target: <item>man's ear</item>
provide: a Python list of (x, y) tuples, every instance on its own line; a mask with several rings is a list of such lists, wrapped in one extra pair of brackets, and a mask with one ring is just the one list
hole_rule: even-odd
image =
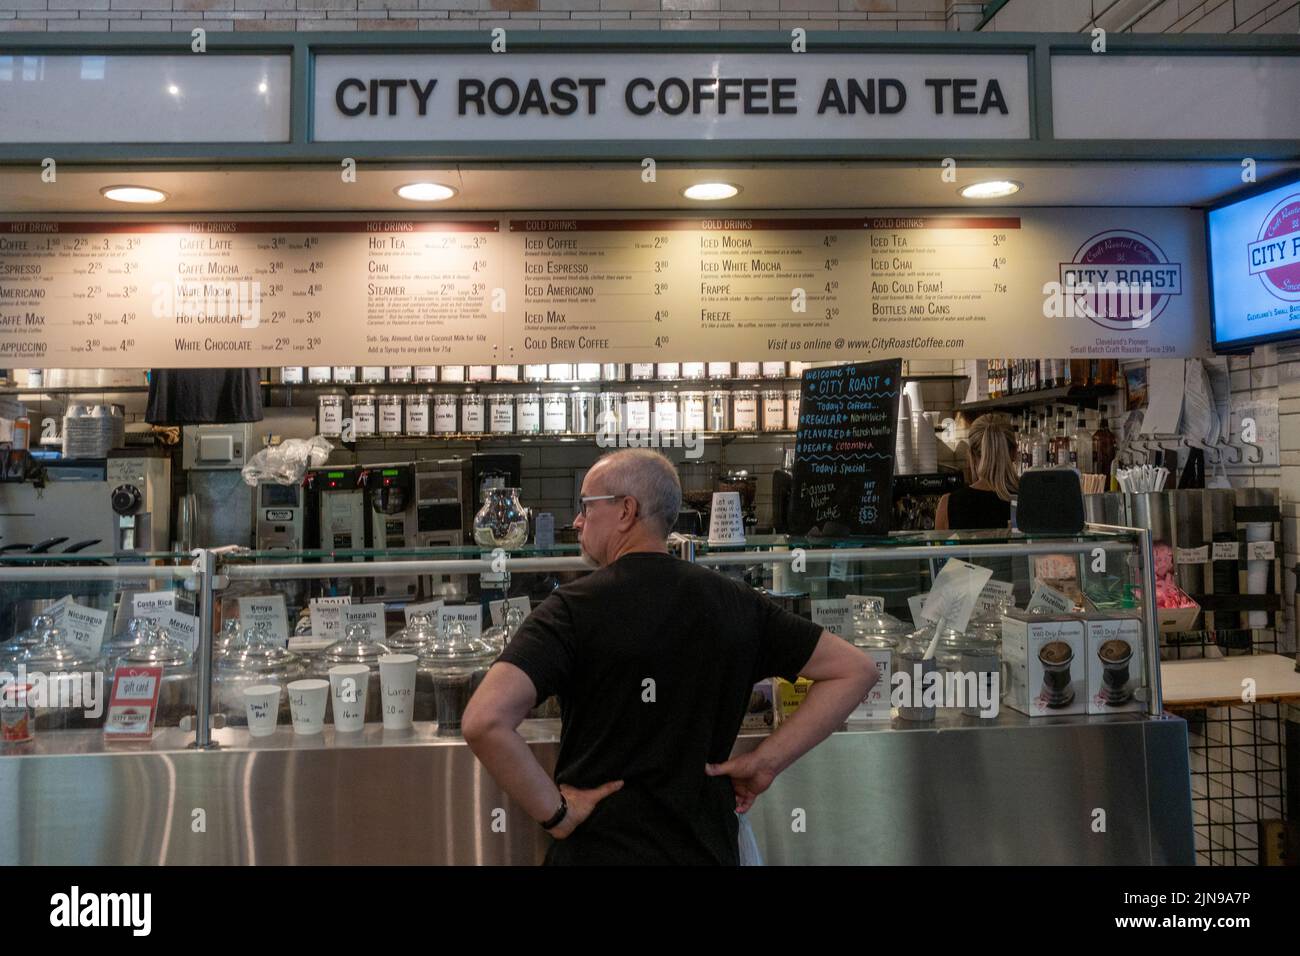
[[(629, 529), (634, 524), (639, 512), (639, 502), (631, 496), (627, 496), (622, 499), (623, 512), (620, 516), (619, 527), (625, 530)], [(632, 505), (629, 511), (629, 501)]]

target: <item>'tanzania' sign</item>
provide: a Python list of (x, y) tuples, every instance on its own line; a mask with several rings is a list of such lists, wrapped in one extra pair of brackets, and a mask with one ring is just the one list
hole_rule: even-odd
[(632, 54), (592, 53), (580, 57), (527, 53), (494, 55), (325, 55), (316, 57), (314, 75), (314, 135), (317, 140), (447, 140), (876, 139), (1021, 139), (1030, 136), (1027, 58), (1013, 54)]

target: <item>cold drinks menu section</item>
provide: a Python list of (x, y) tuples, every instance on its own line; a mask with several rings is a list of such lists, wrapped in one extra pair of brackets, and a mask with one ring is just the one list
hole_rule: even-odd
[[(248, 367), (317, 364), (508, 364), (556, 361), (831, 360), (876, 354), (939, 359), (1004, 354), (1059, 356), (1201, 355), (1208, 327), (1199, 284), (1176, 280), (1201, 268), (1199, 221), (1187, 210), (1143, 210), (1140, 224), (1113, 210), (1027, 210), (1023, 216), (865, 216), (834, 218), (513, 218), (482, 220), (391, 220), (0, 222), (0, 367)], [(1066, 280), (1129, 277), (1138, 272), (1156, 289), (1148, 322), (1101, 294), (1079, 297)]]
[(901, 360), (893, 360), (810, 369), (803, 373), (794, 469), (793, 502), (790, 523), (792, 533), (828, 537), (848, 534), (883, 535), (890, 531), (895, 443), (901, 388)]
[[(522, 338), (511, 342), (515, 357), (571, 357), (576, 351), (622, 361), (689, 358), (721, 361), (743, 356), (822, 360), (867, 351), (933, 347), (948, 337), (942, 330), (984, 321), (1006, 311), (1012, 284), (1009, 266), (1020, 224), (1019, 218), (905, 218), (638, 220), (539, 219), (510, 221), (511, 235), (522, 236), (523, 310)], [(916, 335), (929, 327), (935, 334)]]
[(324, 221), (302, 222), (171, 222), (139, 223), (13, 222), (0, 225), (0, 353), (6, 366), (63, 367), (246, 367), (354, 361), (372, 357), (378, 362), (425, 357), (493, 361), (504, 332), (502, 313), (492, 311), (491, 290), (504, 284), (497, 222)]

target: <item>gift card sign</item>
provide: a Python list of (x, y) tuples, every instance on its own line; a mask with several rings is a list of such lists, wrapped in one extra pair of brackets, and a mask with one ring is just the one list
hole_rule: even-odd
[(276, 594), (253, 597), (239, 597), (238, 602), (242, 628), (255, 627), (264, 624), (269, 628), (274, 639), (283, 646), (287, 644), (289, 637), (286, 608), (283, 595)]
[(343, 628), (346, 635), (346, 629), (354, 625), (360, 625), (367, 629), (369, 641), (382, 642), (386, 636), (385, 627), (384, 610), (382, 605), (373, 604), (371, 605), (348, 605), (340, 608)]
[(121, 666), (116, 669), (112, 696), (105, 716), (104, 731), (106, 739), (148, 739), (152, 738), (163, 671), (161, 666)]
[(196, 649), (197, 643), (199, 622), (196, 616), (176, 611), (173, 611), (160, 618), (159, 622), (173, 639), (178, 641), (185, 645), (192, 655)]
[(351, 604), (351, 598), (347, 596), (337, 597), (315, 598), (310, 601), (309, 609), (312, 631), (313, 640), (327, 640), (331, 642), (343, 638), (342, 608)]
[(946, 626), (958, 631), (965, 631), (979, 596), (992, 575), (992, 570), (950, 557), (936, 577), (922, 608), (922, 616), (925, 620), (936, 622), (943, 620)]
[(467, 638), (480, 638), (482, 626), (482, 608), (477, 605), (456, 605), (439, 608), (439, 630), (445, 636), (448, 632), (447, 628), (451, 621), (458, 620), (464, 624)]
[(529, 598), (525, 596), (501, 600), (491, 601), (489, 604), (492, 626), (504, 626), (507, 606), (516, 608), (521, 611), (525, 618), (531, 613), (531, 603)]
[(421, 613), (429, 615), (432, 620), (438, 620), (440, 610), (444, 605), (444, 601), (440, 600), (435, 601), (407, 604), (404, 609), (405, 623), (409, 625), (414, 616)]
[(137, 618), (146, 617), (158, 620), (176, 610), (176, 598), (174, 590), (145, 592), (134, 594), (131, 599), (133, 616)]
[(68, 640), (86, 652), (91, 657), (97, 657), (106, 632), (109, 612), (86, 607), (71, 601), (64, 610), (62, 621), (59, 625)]

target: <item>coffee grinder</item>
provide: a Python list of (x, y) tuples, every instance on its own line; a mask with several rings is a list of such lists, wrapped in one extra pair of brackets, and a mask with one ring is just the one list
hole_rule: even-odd
[(111, 489), (107, 503), (116, 516), (113, 549), (117, 555), (166, 552), (170, 547), (171, 475), (171, 459), (161, 452), (147, 453), (142, 450), (110, 450), (107, 462), (107, 487)]
[[(373, 465), (362, 470), (360, 478), (369, 508), (368, 521), (368, 547), (375, 550), (398, 550), (416, 546), (417, 528), (417, 500), (415, 492), (415, 471), (413, 465)], [(373, 593), (378, 598), (415, 598), (418, 588), (417, 575), (387, 575), (374, 578)]]

